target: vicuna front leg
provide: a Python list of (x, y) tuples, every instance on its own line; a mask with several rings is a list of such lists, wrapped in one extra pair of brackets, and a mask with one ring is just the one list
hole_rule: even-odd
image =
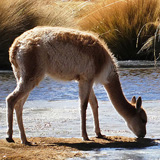
[(89, 140), (86, 129), (86, 112), (88, 103), (89, 97), (93, 82), (91, 81), (80, 81), (79, 84), (79, 95), (80, 99), (81, 115), (81, 124), (82, 136), (84, 140)]
[(98, 110), (98, 103), (97, 99), (93, 90), (93, 89), (92, 87), (89, 98), (89, 102), (91, 106), (94, 118), (95, 130), (95, 132), (98, 138), (102, 138), (103, 136), (101, 133), (99, 125)]

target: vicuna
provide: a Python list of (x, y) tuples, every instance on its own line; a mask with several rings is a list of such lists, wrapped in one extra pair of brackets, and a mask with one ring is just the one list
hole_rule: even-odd
[(8, 135), (7, 142), (15, 142), (12, 138), (13, 132), (13, 110), (15, 109), (21, 136), (21, 140), (23, 144), (29, 144), (26, 137), (23, 125), (22, 112), (24, 104), (31, 90), (43, 79), (46, 74), (56, 79), (67, 81), (76, 80), (79, 82), (79, 92), (81, 112), (81, 120), (82, 136), (84, 140), (89, 140), (86, 129), (86, 111), (88, 102), (90, 103), (94, 116), (95, 130), (97, 137), (103, 137), (100, 130), (98, 115), (98, 103), (92, 87), (94, 82), (103, 84), (107, 92), (113, 105), (121, 116), (124, 118), (128, 126), (137, 137), (144, 137), (146, 134), (147, 115), (142, 107), (142, 101), (140, 96), (137, 101), (134, 96), (130, 102), (126, 99), (123, 93), (119, 79), (115, 60), (110, 51), (104, 43), (94, 35), (89, 33), (83, 32), (77, 30), (58, 27), (37, 27), (28, 31), (27, 31), (17, 38), (14, 41), (9, 51), (9, 58), (12, 65), (13, 71), (17, 81), (17, 86), (13, 92), (9, 94), (6, 99), (8, 122)]

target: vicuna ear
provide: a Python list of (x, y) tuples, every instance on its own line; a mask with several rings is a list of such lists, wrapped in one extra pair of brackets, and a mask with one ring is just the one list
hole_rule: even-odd
[(131, 102), (132, 104), (136, 104), (136, 98), (137, 97), (133, 96)]
[(137, 113), (138, 112), (140, 112), (142, 104), (142, 98), (140, 97), (138, 97), (136, 104)]

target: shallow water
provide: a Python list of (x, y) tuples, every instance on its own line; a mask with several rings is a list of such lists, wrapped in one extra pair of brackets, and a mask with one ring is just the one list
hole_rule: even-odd
[[(78, 95), (78, 83), (74, 82), (57, 82), (47, 77), (41, 83), (41, 84), (32, 91), (26, 103), (25, 103), (23, 116), (27, 137), (39, 136), (68, 137), (80, 137), (80, 119)], [(122, 87), (127, 98), (130, 99), (134, 96), (142, 96), (143, 101), (143, 105), (148, 115), (147, 134), (145, 138), (160, 139), (160, 100), (159, 96), (160, 90), (160, 67), (155, 68), (152, 64), (144, 62), (140, 65), (136, 62), (121, 62), (124, 68), (119, 68), (120, 80), (122, 84)], [(94, 89), (98, 99), (99, 103), (100, 124), (102, 133), (108, 136), (123, 136), (134, 137), (133, 133), (128, 129), (123, 120), (114, 109), (109, 101), (106, 93), (104, 89), (101, 85), (95, 85)], [(82, 158), (76, 158), (79, 159), (134, 159), (139, 160), (156, 159), (160, 159), (160, 151), (159, 153), (160, 146), (154, 146), (141, 149), (108, 149), (99, 149), (87, 152), (88, 154)], [(0, 74), (0, 139), (5, 138), (6, 136), (6, 119), (5, 98), (15, 87), (16, 83), (12, 72), (7, 72), (1, 71)], [(89, 136), (95, 136), (92, 115), (90, 108), (90, 106), (87, 111), (87, 129)], [(14, 119), (14, 137), (19, 137), (19, 132), (15, 116)]]

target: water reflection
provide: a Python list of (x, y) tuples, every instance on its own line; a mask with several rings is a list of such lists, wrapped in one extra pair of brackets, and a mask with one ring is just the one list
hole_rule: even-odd
[[(157, 148), (140, 149), (122, 149), (124, 148), (118, 149), (101, 149), (101, 151), (96, 151), (82, 152), (84, 153), (84, 157), (80, 158), (74, 158), (74, 160), (78, 160), (82, 159), (91, 160), (89, 159), (96, 160), (103, 160), (107, 159), (112, 160), (158, 160), (160, 157), (159, 151), (159, 147), (155, 147)], [(70, 160), (73, 159), (72, 157)]]
[(143, 100), (159, 100), (160, 86), (160, 82), (159, 80), (160, 76), (160, 72), (159, 68), (136, 68), (134, 69), (120, 69), (120, 75), (122, 86), (126, 95), (130, 100), (131, 98), (131, 97), (135, 95), (138, 96), (142, 96)]

